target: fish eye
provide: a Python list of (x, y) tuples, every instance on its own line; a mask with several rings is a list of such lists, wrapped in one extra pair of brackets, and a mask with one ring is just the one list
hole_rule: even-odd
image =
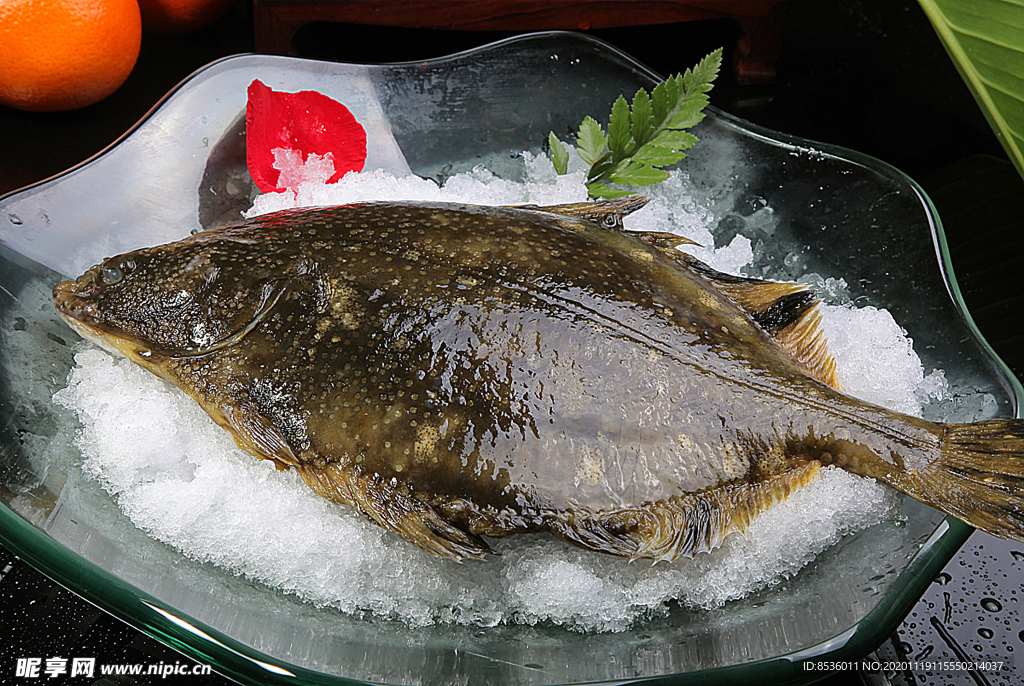
[(101, 271), (101, 279), (105, 285), (112, 285), (121, 281), (123, 277), (123, 272), (118, 266), (104, 266)]

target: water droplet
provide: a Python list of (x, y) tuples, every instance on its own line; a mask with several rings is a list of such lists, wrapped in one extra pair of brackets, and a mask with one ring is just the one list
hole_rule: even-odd
[(991, 629), (984, 627), (978, 629), (978, 634), (982, 637), (986, 639), (991, 639), (994, 637), (994, 633)]
[(1010, 551), (1011, 556), (1017, 561), (1024, 561), (1024, 551), (1019, 551), (1013, 550), (1015, 551)]
[(985, 598), (980, 601), (981, 607), (990, 612), (998, 612), (1002, 610), (1002, 605), (996, 599), (990, 598)]
[(952, 576), (948, 573), (942, 572), (935, 578), (935, 582), (939, 583), (941, 585), (945, 585), (952, 581)]
[(12, 213), (8, 213), (8, 218), (13, 224), (18, 225), (23, 225), (23, 220), (17, 215)]

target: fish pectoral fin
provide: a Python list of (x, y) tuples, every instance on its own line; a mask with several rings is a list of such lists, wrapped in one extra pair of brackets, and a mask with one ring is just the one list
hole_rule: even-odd
[(698, 492), (673, 497), (637, 507), (598, 513), (581, 517), (568, 517), (548, 526), (552, 531), (564, 539), (588, 549), (634, 559), (647, 559), (672, 561), (681, 556), (688, 557), (717, 548), (729, 533), (744, 531), (756, 515), (788, 497), (793, 491), (809, 482), (821, 465), (816, 461), (796, 462), (784, 471), (755, 482), (737, 480)]
[(309, 487), (323, 497), (349, 506), (378, 525), (400, 536), (409, 542), (433, 554), (451, 560), (480, 559), (493, 552), (484, 540), (457, 527), (441, 516), (433, 507), (405, 493), (378, 476), (360, 475), (350, 468), (334, 464), (319, 468), (304, 465), (297, 470)]
[(227, 428), (239, 446), (259, 457), (273, 460), (279, 465), (296, 466), (300, 463), (286, 439), (271, 422), (255, 407), (250, 404), (244, 404), (240, 406), (222, 406), (221, 413), (227, 423)]
[(516, 209), (525, 209), (551, 213), (594, 222), (608, 229), (623, 230), (622, 218), (646, 205), (649, 199), (640, 195), (630, 195), (623, 198), (548, 206), (529, 205), (507, 206)]
[(246, 317), (242, 320), (228, 333), (216, 341), (206, 343), (192, 347), (172, 348), (153, 347), (152, 351), (163, 357), (178, 359), (192, 357), (202, 357), (235, 345), (251, 332), (273, 309), (282, 296), (288, 289), (288, 281), (265, 284), (262, 289), (260, 301)]

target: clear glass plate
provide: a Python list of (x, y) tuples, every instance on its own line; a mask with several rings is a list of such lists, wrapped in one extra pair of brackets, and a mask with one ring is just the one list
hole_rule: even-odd
[[(614, 98), (655, 84), (657, 75), (603, 43), (576, 34), (546, 33), (512, 39), (447, 58), (397, 65), (359, 66), (266, 56), (240, 56), (213, 63), (182, 83), (130, 132), (96, 157), (52, 179), (0, 198), (0, 539), (18, 555), (55, 580), (121, 619), (240, 682), (253, 684), (428, 683), (562, 684), (674, 677), (673, 683), (721, 683), (749, 677), (763, 682), (813, 680), (819, 675), (802, 671), (802, 660), (860, 658), (887, 636), (965, 539), (969, 528), (907, 498), (900, 525), (883, 523), (843, 539), (785, 584), (711, 611), (673, 607), (668, 615), (619, 634), (581, 634), (550, 626), (410, 628), (402, 624), (323, 610), (215, 567), (191, 561), (136, 529), (94, 481), (83, 478), (67, 424), (49, 398), (67, 378), (75, 336), (53, 313), (49, 292), (56, 282), (107, 255), (172, 239), (237, 217), (255, 192), (244, 167), (244, 116), (247, 85), (256, 77), (278, 90), (317, 90), (347, 104), (371, 132), (371, 166), (402, 166), (436, 180), (485, 162), (497, 174), (519, 175), (516, 152), (540, 149), (550, 129), (565, 135), (587, 114), (607, 112)], [(771, 208), (773, 240), (756, 265), (777, 278), (808, 272), (845, 279), (856, 302), (888, 308), (909, 333), (927, 370), (943, 368), (954, 395), (925, 409), (929, 417), (965, 421), (1016, 414), (1024, 390), (982, 340), (966, 313), (952, 277), (938, 218), (917, 184), (878, 160), (764, 130), (713, 109), (697, 133), (702, 142), (682, 164), (715, 209), (717, 241), (741, 233), (757, 243), (765, 238), (764, 208)]]

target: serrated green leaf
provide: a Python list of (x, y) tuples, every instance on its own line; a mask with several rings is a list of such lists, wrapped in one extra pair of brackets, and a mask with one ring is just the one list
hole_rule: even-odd
[(655, 118), (656, 126), (661, 127), (681, 98), (682, 88), (682, 78), (679, 73), (668, 78), (656, 86), (652, 94), (652, 101)]
[(656, 167), (661, 167), (676, 163), (685, 157), (685, 153), (669, 148), (664, 148), (649, 144), (634, 154), (630, 159), (634, 161), (643, 164)]
[(1024, 177), (1024, 27), (1024, 5), (1013, 0), (918, 0), (1000, 142), (1019, 173)]
[(632, 190), (617, 188), (603, 181), (598, 181), (587, 184), (588, 195), (592, 198), (614, 199), (624, 197), (631, 194)]
[(693, 146), (698, 141), (697, 137), (687, 131), (679, 130), (665, 129), (660, 132), (650, 141), (649, 145), (662, 148), (681, 151)]
[(613, 104), (609, 124), (609, 139), (608, 146), (613, 160), (618, 161), (626, 157), (631, 152), (630, 129), (630, 110), (625, 98), (620, 95)]
[[(719, 48), (691, 69), (671, 77), (655, 86), (650, 95), (642, 88), (637, 91), (630, 106), (621, 95), (613, 104), (607, 134), (593, 117), (586, 117), (581, 124), (577, 137), (577, 149), (581, 158), (591, 166), (587, 179), (589, 196), (608, 198), (625, 196), (630, 191), (616, 186), (645, 186), (664, 181), (669, 176), (661, 167), (676, 163), (686, 155), (682, 152), (697, 142), (697, 138), (683, 130), (703, 120), (703, 110), (709, 102), (707, 95), (720, 68), (722, 52)], [(557, 144), (551, 143), (553, 160)]]
[(686, 70), (683, 75), (683, 83), (686, 93), (705, 93), (711, 90), (712, 84), (720, 69), (722, 57), (722, 49), (718, 49), (706, 56), (691, 69)]
[(548, 140), (551, 153), (551, 159), (557, 174), (562, 175), (567, 174), (567, 169), (569, 157), (568, 151), (562, 143), (553, 132), (549, 132)]
[(624, 167), (626, 168), (614, 170), (608, 175), (608, 179), (612, 182), (625, 185), (640, 186), (652, 185), (658, 183), (667, 179), (669, 175), (666, 171), (633, 161)]
[(588, 174), (588, 182), (599, 179), (606, 176), (613, 169), (617, 163), (612, 159), (610, 153), (606, 153), (602, 158), (596, 161)]
[(679, 129), (690, 128), (700, 122), (704, 116), (703, 111), (708, 103), (708, 99), (706, 95), (702, 94), (698, 94), (688, 98), (683, 102), (679, 106), (670, 116), (665, 125), (666, 128), (675, 129)]
[(652, 92), (652, 108), (655, 126), (660, 126), (664, 121), (668, 113), (668, 103), (676, 98), (670, 98), (669, 88), (668, 84), (671, 79), (660, 82), (656, 85)]
[(577, 137), (577, 151), (583, 161), (591, 165), (597, 163), (605, 153), (607, 146), (607, 137), (602, 128), (594, 118), (587, 116), (581, 124)]
[(630, 122), (632, 135), (634, 143), (637, 148), (642, 146), (648, 141), (655, 131), (654, 118), (650, 96), (642, 87), (636, 94), (633, 99)]

